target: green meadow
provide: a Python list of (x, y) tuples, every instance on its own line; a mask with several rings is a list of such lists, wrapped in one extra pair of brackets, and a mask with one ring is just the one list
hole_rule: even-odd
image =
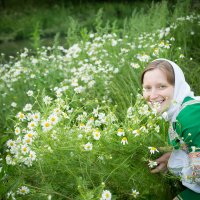
[[(6, 8), (1, 11), (0, 32), (0, 39), (2, 47), (0, 62), (0, 178), (0, 199), (20, 199), (41, 200), (45, 199), (96, 200), (126, 200), (130, 199), (171, 200), (183, 189), (178, 178), (173, 176), (170, 172), (163, 174), (151, 174), (149, 170), (155, 166), (154, 160), (170, 148), (167, 142), (167, 131), (168, 125), (160, 115), (148, 107), (141, 95), (140, 75), (145, 66), (154, 59), (165, 58), (176, 62), (183, 70), (187, 80), (196, 95), (200, 95), (199, 79), (200, 63), (199, 57), (200, 53), (200, 17), (198, 4), (188, 0), (174, 3), (170, 1), (118, 2), (80, 2), (76, 5), (69, 3), (63, 3), (46, 6), (45, 2), (41, 7), (30, 4), (20, 6), (16, 4), (6, 4)], [(26, 41), (9, 55), (7, 45), (12, 42), (20, 43)]]

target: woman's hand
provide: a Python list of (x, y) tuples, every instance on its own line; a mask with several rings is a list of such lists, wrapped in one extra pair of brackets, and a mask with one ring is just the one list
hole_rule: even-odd
[(168, 172), (166, 171), (168, 170), (167, 166), (169, 158), (170, 158), (171, 152), (168, 152), (164, 154), (156, 160), (154, 161), (156, 161), (158, 165), (152, 170), (151, 169), (151, 173)]

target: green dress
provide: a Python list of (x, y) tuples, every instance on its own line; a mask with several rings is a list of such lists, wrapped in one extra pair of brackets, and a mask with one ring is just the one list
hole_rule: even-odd
[[(194, 99), (190, 97), (186, 97), (183, 102), (179, 113), (177, 117), (176, 118), (176, 122), (174, 122), (170, 124), (169, 133), (169, 142), (174, 148), (175, 149), (181, 149), (185, 151), (188, 155), (189, 159), (189, 165), (192, 172), (190, 176), (187, 176), (187, 179), (181, 178), (187, 181), (191, 184), (195, 184), (200, 186), (200, 101)], [(177, 199), (186, 200), (200, 200), (200, 193), (195, 192), (189, 189), (187, 189), (180, 193), (177, 197)]]

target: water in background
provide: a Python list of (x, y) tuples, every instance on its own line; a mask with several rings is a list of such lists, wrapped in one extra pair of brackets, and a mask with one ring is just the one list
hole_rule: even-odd
[[(24, 48), (33, 49), (32, 42), (29, 40), (17, 40), (15, 41), (5, 41), (0, 43), (0, 54), (5, 54), (5, 59), (8, 60), (10, 56), (14, 56), (14, 58), (17, 54), (17, 52), (22, 52)], [(41, 41), (41, 46), (52, 46), (54, 41), (54, 38), (43, 38)], [(66, 40), (65, 39), (64, 37), (59, 39), (62, 41)]]

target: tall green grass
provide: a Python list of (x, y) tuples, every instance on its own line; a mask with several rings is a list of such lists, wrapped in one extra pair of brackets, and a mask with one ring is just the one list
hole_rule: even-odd
[[(115, 13), (114, 9), (117, 4), (104, 4), (103, 8), (90, 10), (88, 5), (89, 15), (84, 17), (92, 23), (85, 25), (74, 16), (70, 14), (65, 16), (65, 8), (55, 7), (55, 27), (51, 29), (54, 36), (53, 46), (43, 47), (42, 42), (42, 37), (45, 32), (44, 20), (40, 20), (41, 15), (35, 16), (34, 27), (30, 32), (33, 48), (32, 50), (25, 49), (16, 56), (8, 61), (2, 59), (0, 87), (1, 95), (0, 101), (1, 111), (0, 129), (2, 133), (0, 139), (2, 158), (0, 164), (1, 170), (0, 174), (1, 180), (0, 194), (4, 197), (11, 191), (15, 193), (20, 200), (28, 197), (16, 194), (17, 189), (24, 185), (28, 186), (31, 190), (28, 199), (34, 199), (54, 198), (59, 199), (99, 199), (103, 189), (111, 190), (114, 199), (131, 199), (131, 188), (140, 190), (141, 195), (139, 199), (167, 198), (165, 187), (170, 194), (171, 199), (180, 189), (169, 182), (175, 177), (151, 176), (147, 163), (149, 159), (154, 159), (156, 155), (149, 155), (148, 146), (166, 145), (166, 125), (161, 124), (161, 134), (157, 134), (154, 129), (157, 124), (152, 117), (145, 119), (145, 112), (138, 114), (143, 105), (137, 104), (138, 108), (134, 110), (131, 117), (127, 119), (127, 110), (136, 103), (137, 92), (141, 93), (140, 80), (140, 74), (148, 62), (159, 57), (168, 58), (178, 63), (186, 74), (187, 80), (198, 93), (199, 89), (197, 76), (199, 60), (199, 44), (193, 41), (198, 41), (200, 32), (199, 17), (189, 10), (190, 1), (179, 2), (172, 7), (165, 1), (159, 3), (153, 3), (142, 8), (143, 4), (131, 10), (131, 16), (118, 17), (113, 19), (111, 13)], [(41, 118), (36, 129), (38, 136), (31, 147), (37, 154), (38, 158), (29, 169), (24, 162), (23, 157), (11, 156), (16, 163), (8, 164), (5, 159), (8, 155), (6, 142), (9, 138), (14, 140), (18, 137), (15, 133), (15, 128), (20, 126), (22, 139), (26, 133), (32, 114), (40, 111)], [(42, 124), (52, 113), (61, 119), (51, 130), (46, 132)], [(91, 134), (97, 128), (102, 132), (102, 140), (94, 140)], [(117, 135), (120, 129), (124, 131), (129, 144), (123, 145), (124, 138)], [(93, 142), (93, 151), (86, 152), (83, 147), (88, 142)], [(135, 137), (132, 132), (136, 129), (143, 131), (140, 137)], [(25, 121), (20, 121), (18, 112), (23, 112), (27, 117)], [(52, 103), (45, 105), (44, 100), (46, 96), (52, 97)], [(24, 109), (26, 104), (32, 104), (33, 108), (30, 112)], [(60, 13), (67, 24), (63, 25), (59, 20)], [(149, 123), (149, 133), (145, 135), (144, 127)], [(53, 20), (50, 16), (49, 21), (45, 21), (47, 28)], [(34, 96), (26, 95), (29, 90), (33, 90)], [(61, 29), (56, 30), (56, 24), (60, 22)], [(158, 197), (159, 188), (162, 188), (162, 195)], [(126, 5), (122, 5), (122, 14), (126, 9)], [(60, 41), (64, 32), (65, 42)], [(99, 110), (99, 115), (95, 115), (94, 109)], [(17, 107), (13, 106), (12, 102), (17, 103)], [(22, 144), (18, 138), (17, 144)], [(108, 10), (113, 12), (107, 13)]]

